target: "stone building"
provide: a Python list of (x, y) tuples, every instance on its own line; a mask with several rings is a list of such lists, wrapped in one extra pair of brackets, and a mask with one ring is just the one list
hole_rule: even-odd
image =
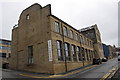
[[(36, 3), (27, 8), (21, 13), (18, 23), (18, 27), (14, 27), (12, 31), (12, 53), (10, 61), (10, 68), (12, 69), (28, 71), (34, 72), (43, 73), (55, 74), (62, 73), (78, 68), (92, 64), (92, 60), (95, 56), (96, 54), (94, 48), (100, 45), (101, 40), (99, 40), (97, 39), (93, 40), (88, 37), (87, 37), (79, 32), (80, 31), (74, 28), (70, 25), (57, 17), (51, 14), (51, 5), (48, 5), (44, 7)], [(102, 55), (98, 55), (103, 57)], [(96, 40), (96, 44), (95, 41), (95, 40)]]
[(102, 45), (101, 36), (98, 28), (96, 24), (89, 27), (85, 28), (79, 30), (82, 34), (89, 38), (93, 41), (93, 44), (95, 52), (95, 57), (103, 59), (101, 58), (104, 58), (103, 48)]
[(110, 54), (109, 59), (113, 58), (117, 56), (116, 51), (116, 47), (114, 46), (108, 45), (109, 50)]
[(0, 58), (1, 66), (0, 67), (7, 68), (9, 63), (9, 59), (11, 55), (11, 41), (10, 40), (0, 39)]

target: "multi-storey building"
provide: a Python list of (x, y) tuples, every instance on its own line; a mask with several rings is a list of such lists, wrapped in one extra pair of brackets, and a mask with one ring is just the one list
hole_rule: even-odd
[(110, 59), (114, 57), (116, 57), (116, 47), (114, 46), (108, 45), (110, 56), (109, 57)]
[(103, 43), (102, 43), (104, 54), (104, 55), (108, 60), (110, 56), (110, 53), (108, 45), (107, 45)]
[(11, 41), (10, 40), (0, 39), (0, 59), (2, 63), (1, 67), (2, 65), (4, 69), (6, 66), (7, 68), (8, 63), (9, 65), (9, 60), (8, 60), (11, 54)]
[(82, 34), (89, 38), (93, 41), (93, 44), (95, 52), (95, 57), (103, 59), (101, 58), (104, 58), (104, 56), (102, 44), (101, 37), (99, 36), (101, 36), (98, 28), (96, 24), (89, 27), (85, 28), (79, 30)]
[(66, 72), (71, 70), (85, 66), (86, 66), (92, 63), (92, 60), (95, 56), (94, 45), (94, 41), (80, 33), (79, 30), (78, 30), (74, 28), (70, 25), (57, 17), (51, 14), (51, 5), (46, 5), (48, 6), (43, 7), (38, 4), (33, 4), (22, 12), (19, 19), (18, 23), (18, 27), (14, 27), (12, 31), (12, 52), (10, 62), (10, 68), (13, 69), (29, 71), (33, 72), (44, 73), (54, 74)]

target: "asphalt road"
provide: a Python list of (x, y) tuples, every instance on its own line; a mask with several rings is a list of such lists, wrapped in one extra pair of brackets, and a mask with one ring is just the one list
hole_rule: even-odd
[(111, 69), (116, 68), (118, 67), (118, 63), (117, 58), (115, 58), (108, 61), (109, 62), (104, 62), (104, 63), (97, 66), (93, 68), (80, 72), (79, 73), (67, 76), (67, 78), (89, 78), (87, 79), (91, 78), (93, 78), (97, 79), (95, 80), (100, 79), (111, 70)]
[[(105, 62), (92, 68), (85, 70), (82, 71), (77, 73), (65, 76), (62, 77), (62, 76), (55, 79), (53, 80), (59, 80), (59, 78), (67, 78), (67, 80), (68, 80), (68, 77), (70, 79), (71, 77), (72, 80), (76, 78), (78, 80), (78, 79), (82, 80), (82, 78), (85, 80), (86, 79), (90, 79), (88, 80), (93, 79), (91, 80), (95, 79), (93, 80), (99, 80), (110, 71), (112, 70), (110, 69), (117, 68), (118, 68), (118, 63), (117, 58), (113, 58), (115, 59), (112, 59), (107, 62)], [(14, 78), (30, 78), (32, 77), (27, 77), (20, 75), (18, 75), (22, 73), (18, 71), (7, 70), (3, 70), (2, 73), (2, 78), (11, 78), (11, 79)], [(2, 79), (4, 80), (6, 79)]]

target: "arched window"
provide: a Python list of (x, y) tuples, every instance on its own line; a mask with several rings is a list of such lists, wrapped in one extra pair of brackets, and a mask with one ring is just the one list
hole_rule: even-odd
[(82, 59), (82, 57), (80, 52), (80, 48), (81, 47), (77, 46), (78, 58), (80, 62)]
[(56, 41), (57, 47), (58, 59), (58, 60), (62, 61), (63, 60), (62, 49), (62, 42), (58, 40)]
[(66, 58), (66, 61), (70, 61), (70, 55), (69, 44), (65, 42), (64, 45), (65, 54)]
[(72, 47), (72, 53), (74, 62), (75, 61), (77, 61), (76, 54), (76, 52), (75, 45), (70, 46)]

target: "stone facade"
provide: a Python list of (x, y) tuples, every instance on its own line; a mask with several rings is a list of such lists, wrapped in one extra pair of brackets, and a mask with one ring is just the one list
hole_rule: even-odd
[(109, 59), (116, 57), (116, 47), (114, 46), (108, 45), (110, 56), (109, 54)]
[[(43, 7), (38, 4), (33, 4), (33, 5), (24, 10), (21, 14), (18, 23), (18, 27), (14, 27), (12, 31), (12, 53), (10, 61), (10, 68), (12, 69), (28, 71), (34, 72), (41, 73), (55, 74), (62, 73), (78, 68), (92, 64), (92, 59), (96, 57), (96, 54), (100, 52), (100, 50), (96, 53), (95, 54), (95, 50), (97, 51), (95, 48), (98, 47), (98, 43), (101, 43), (101, 41), (97, 41), (97, 43), (93, 40), (88, 37), (87, 37), (76, 29), (71, 26), (65, 22), (55, 16), (51, 14), (51, 5), (46, 5), (48, 6)], [(101, 55), (98, 55), (102, 58), (103, 57), (102, 52)]]
[(94, 25), (90, 27), (89, 27), (79, 30), (82, 34), (91, 39), (92, 39), (95, 52), (95, 56), (98, 58), (102, 58), (100, 59), (104, 58), (104, 56), (102, 44), (101, 37), (100, 33), (96, 24)]

